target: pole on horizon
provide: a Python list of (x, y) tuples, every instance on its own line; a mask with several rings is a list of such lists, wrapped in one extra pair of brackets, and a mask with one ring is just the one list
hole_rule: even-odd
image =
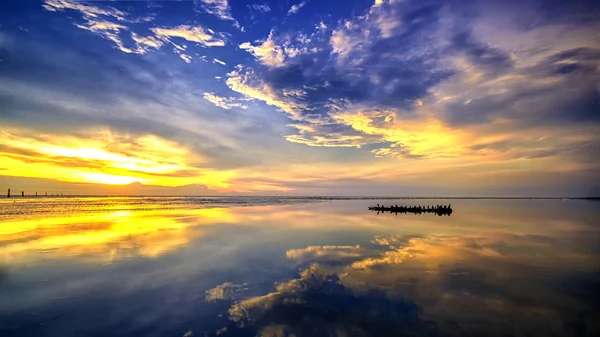
[(22, 197), (24, 197), (24, 191), (22, 191)]
[(35, 195), (37, 198), (38, 194), (37, 191)]
[(11, 196), (10, 191), (12, 190), (10, 188), (8, 189), (7, 198), (10, 198)]

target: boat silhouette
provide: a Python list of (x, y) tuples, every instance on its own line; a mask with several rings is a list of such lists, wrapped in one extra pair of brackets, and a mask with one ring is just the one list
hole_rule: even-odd
[(423, 206), (397, 206), (399, 205), (386, 206), (377, 204), (376, 206), (370, 206), (368, 209), (372, 211), (382, 212), (399, 213), (411, 213), (416, 214), (431, 213), (436, 214), (440, 216), (445, 215), (449, 215), (453, 212), (451, 204), (447, 205)]

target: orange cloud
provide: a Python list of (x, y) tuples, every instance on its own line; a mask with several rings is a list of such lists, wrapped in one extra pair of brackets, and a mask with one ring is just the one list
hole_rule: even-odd
[(121, 135), (105, 130), (93, 130), (79, 136), (69, 135), (41, 135), (31, 136), (27, 130), (17, 129), (1, 129), (0, 134), (0, 143), (5, 145), (0, 148), (0, 157), (2, 162), (3, 174), (24, 177), (59, 179), (63, 181), (109, 184), (128, 184), (134, 182), (163, 186), (176, 186), (199, 183), (215, 187), (227, 187), (227, 180), (231, 173), (201, 168), (194, 165), (207, 162), (203, 157), (176, 143), (153, 135), (131, 136)]

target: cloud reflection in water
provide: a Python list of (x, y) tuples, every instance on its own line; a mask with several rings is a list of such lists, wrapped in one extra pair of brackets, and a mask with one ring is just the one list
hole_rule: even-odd
[(198, 336), (327, 336), (468, 335), (592, 336), (598, 332), (598, 297), (595, 290), (599, 285), (597, 212), (589, 203), (553, 201), (455, 201), (461, 210), (451, 217), (382, 217), (367, 211), (368, 200), (273, 206), (196, 209), (197, 205), (165, 209), (110, 209), (103, 212), (84, 212), (68, 217), (61, 213), (16, 216), (0, 225), (0, 258), (8, 262), (0, 281), (0, 312), (12, 312), (11, 316), (0, 316), (0, 327), (7, 321), (15, 327), (7, 335), (46, 336), (80, 334), (88, 336), (145, 336), (150, 335), (181, 336), (189, 331)]
[(591, 336), (599, 333), (598, 296), (594, 289), (600, 284), (597, 269), (597, 262), (584, 253), (573, 250), (556, 250), (555, 238), (539, 235), (519, 235), (503, 233), (489, 233), (484, 236), (395, 236), (374, 238), (372, 247), (350, 246), (310, 246), (304, 249), (287, 250), (287, 257), (301, 264), (309, 262), (315, 263), (302, 271), (298, 277), (279, 284), (274, 292), (234, 303), (229, 310), (231, 321), (260, 330), (263, 336), (393, 336), (397, 335), (520, 336)]

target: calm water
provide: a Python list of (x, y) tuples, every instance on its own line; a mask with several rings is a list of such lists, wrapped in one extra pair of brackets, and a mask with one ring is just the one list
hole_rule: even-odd
[(372, 204), (437, 204), (449, 201), (431, 200), (386, 201), (350, 200), (320, 202), (299, 199), (249, 198), (96, 198), (18, 199), (0, 201), (0, 336), (296, 336), (598, 336), (600, 332), (600, 203), (570, 200), (451, 200), (454, 212), (451, 216), (400, 214), (377, 214), (366, 209)]

